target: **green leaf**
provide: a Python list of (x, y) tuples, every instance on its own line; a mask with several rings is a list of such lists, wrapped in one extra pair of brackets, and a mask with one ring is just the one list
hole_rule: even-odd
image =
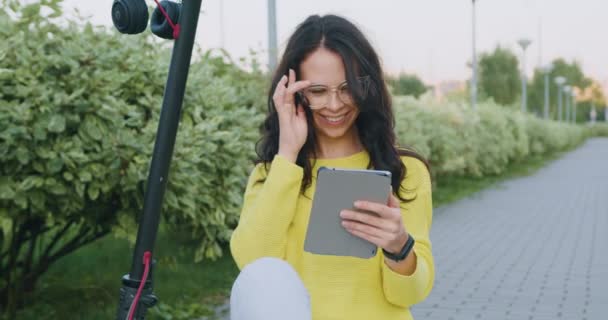
[[(0, 68), (0, 80), (9, 80), (10, 78), (15, 76), (15, 70), (11, 69), (4, 68)], [(1, 59), (4, 57), (0, 56), (0, 60)]]
[(90, 182), (92, 180), (92, 176), (90, 172), (86, 171), (83, 171), (79, 174), (79, 178), (81, 182)]
[(26, 6), (22, 9), (22, 13), (24, 18), (31, 19), (35, 16), (39, 15), (40, 13), (40, 7), (41, 9), (40, 3), (34, 3)]
[(37, 125), (35, 126), (34, 127), (34, 132), (33, 130), (34, 136), (34, 138), (37, 140), (46, 140), (47, 135), (47, 131), (46, 130), (43, 126)]
[(19, 186), (19, 190), (23, 191), (27, 191), (34, 187), (40, 187), (45, 184), (44, 183), (44, 179), (42, 177), (38, 176), (29, 176), (23, 180)]
[(70, 172), (67, 171), (63, 173), (63, 175), (64, 179), (68, 181), (72, 181), (74, 178), (73, 174)]
[(66, 126), (66, 122), (64, 117), (60, 115), (53, 115), (51, 118), (47, 128), (50, 132), (59, 133), (64, 131)]
[(45, 172), (45, 168), (43, 164), (39, 162), (34, 162), (32, 166), (35, 171), (39, 173), (43, 173)]
[(88, 195), (91, 200), (95, 200), (98, 198), (99, 194), (99, 188), (96, 186), (98, 185), (92, 184), (94, 185), (90, 185), (87, 191)]
[(85, 197), (84, 196), (85, 185), (81, 183), (77, 182), (75, 182), (75, 187), (77, 195), (81, 198)]
[(12, 199), (15, 195), (15, 193), (13, 189), (9, 186), (7, 181), (5, 182), (3, 181), (1, 185), (0, 183), (0, 199)]
[(63, 184), (59, 182), (55, 182), (53, 186), (48, 188), (49, 193), (56, 195), (63, 195), (67, 194), (67, 189)]
[(1, 210), (0, 208), (0, 229), (2, 229), (3, 233), (10, 236), (13, 223), (13, 219), (8, 218), (8, 212), (6, 209), (2, 208)]
[(23, 194), (18, 194), (14, 197), (13, 201), (22, 209), (26, 209), (28, 206), (28, 202), (27, 197)]
[(56, 157), (56, 158), (51, 159), (47, 164), (48, 173), (53, 174), (58, 173), (62, 169), (64, 164), (62, 159), (60, 157)]
[(29, 163), (30, 159), (30, 155), (29, 151), (25, 148), (23, 147), (19, 147), (16, 152), (16, 155), (19, 162), (23, 165), (25, 165)]
[(102, 138), (102, 133), (99, 127), (97, 126), (96, 121), (90, 120), (91, 121), (86, 121), (85, 125), (85, 129), (88, 135), (92, 138), (96, 140), (101, 140)]
[(9, 1), (8, 4), (9, 2), (9, 7), (13, 12), (17, 12), (19, 9), (19, 3), (16, 1)]
[(45, 201), (46, 197), (44, 193), (38, 190), (35, 190), (28, 193), (28, 196), (33, 207), (37, 210), (43, 210), (45, 207)]

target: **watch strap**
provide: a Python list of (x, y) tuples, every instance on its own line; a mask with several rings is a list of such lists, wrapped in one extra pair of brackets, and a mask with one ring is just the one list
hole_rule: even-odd
[(404, 260), (409, 254), (413, 248), (415, 243), (415, 239), (409, 234), (408, 235), (408, 239), (399, 253), (391, 253), (383, 249), (382, 249), (384, 256), (394, 261), (398, 262)]

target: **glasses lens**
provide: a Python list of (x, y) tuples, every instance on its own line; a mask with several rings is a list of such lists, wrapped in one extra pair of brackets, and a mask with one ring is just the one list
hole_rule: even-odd
[(311, 109), (320, 108), (324, 107), (327, 103), (329, 95), (329, 91), (327, 88), (320, 86), (316, 86), (310, 87), (302, 91), (307, 100)]
[(348, 85), (349, 84), (343, 84), (338, 90), (339, 97), (342, 102), (346, 104), (351, 105), (354, 101), (351, 90), (350, 89)]

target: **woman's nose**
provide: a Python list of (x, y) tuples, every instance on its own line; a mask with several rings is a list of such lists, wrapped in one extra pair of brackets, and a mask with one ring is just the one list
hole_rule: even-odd
[(327, 105), (327, 108), (331, 110), (336, 111), (340, 109), (344, 104), (340, 99), (337, 92), (336, 91), (332, 91), (331, 93), (330, 91), (329, 101)]

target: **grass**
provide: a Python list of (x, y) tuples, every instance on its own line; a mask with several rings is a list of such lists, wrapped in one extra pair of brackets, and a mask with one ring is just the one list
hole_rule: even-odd
[[(121, 277), (129, 272), (133, 249), (127, 241), (110, 236), (106, 236), (98, 241), (82, 248), (58, 262), (41, 278), (36, 291), (28, 300), (26, 308), (20, 312), (18, 319), (69, 319), (106, 320), (115, 318), (119, 290), (121, 286)], [(189, 310), (190, 314), (202, 315), (209, 314), (209, 306), (223, 302), (238, 272), (237, 268), (229, 254), (215, 262), (205, 261), (198, 263), (193, 262), (193, 250), (180, 246), (178, 242), (171, 239), (162, 231), (157, 241), (155, 256), (158, 260), (154, 270), (154, 292), (163, 305), (160, 309), (166, 311), (168, 306), (192, 308), (189, 304), (201, 306), (193, 310)], [(158, 312), (148, 312), (146, 319), (163, 319)]]
[[(108, 236), (81, 249), (58, 262), (41, 278), (37, 290), (29, 300), (29, 306), (19, 314), (19, 319), (114, 319), (122, 275), (129, 271), (132, 254), (132, 248), (127, 241)], [(209, 307), (223, 302), (227, 297), (232, 284), (238, 273), (238, 269), (229, 254), (215, 262), (205, 261), (201, 263), (193, 263), (192, 249), (183, 247), (161, 230), (157, 244), (155, 255), (158, 259), (154, 273), (155, 292), (163, 305), (154, 312), (148, 312), (147, 319), (165, 319), (158, 314), (173, 312), (177, 310), (184, 313), (184, 319), (194, 315), (198, 316), (209, 313)], [(510, 165), (504, 173), (498, 176), (478, 178), (462, 177), (443, 177), (436, 182), (438, 186), (433, 194), (434, 206), (438, 207), (469, 196), (502, 181), (512, 178), (529, 175), (561, 156), (564, 152), (542, 157), (531, 157), (522, 162)], [(200, 306), (193, 310), (193, 306)]]

